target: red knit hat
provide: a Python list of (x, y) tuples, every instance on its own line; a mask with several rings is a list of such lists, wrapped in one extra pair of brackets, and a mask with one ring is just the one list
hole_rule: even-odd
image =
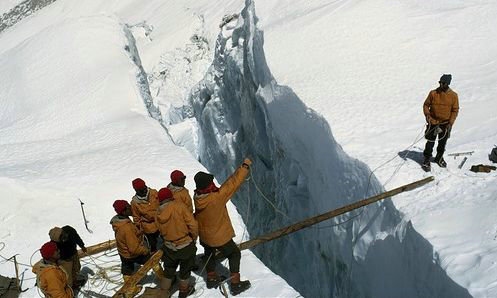
[(178, 170), (174, 170), (170, 175), (172, 183), (174, 184), (178, 184), (180, 183), (182, 179), (186, 178), (186, 177), (183, 172), (182, 172)]
[(137, 178), (132, 181), (132, 185), (135, 191), (144, 189), (145, 187), (146, 189), (146, 185), (145, 181), (140, 178)]
[(128, 206), (130, 206), (128, 202), (124, 200), (116, 200), (113, 204), (114, 210), (115, 210), (117, 214), (121, 214), (125, 211)]
[(167, 188), (163, 188), (159, 190), (158, 194), (158, 198), (159, 202), (161, 202), (165, 200), (172, 199), (173, 197), (173, 195), (171, 191)]
[(56, 243), (52, 241), (45, 243), (41, 248), (40, 250), (41, 254), (44, 259), (49, 259), (53, 257), (58, 248), (57, 247)]

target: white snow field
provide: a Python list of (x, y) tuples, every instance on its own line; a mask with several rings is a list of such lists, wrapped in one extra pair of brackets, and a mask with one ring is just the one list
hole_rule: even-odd
[[(18, 260), (24, 264), (30, 264), (30, 257), (48, 238), (48, 231), (51, 227), (69, 224), (78, 230), (86, 244), (90, 245), (113, 238), (113, 232), (109, 222), (114, 212), (111, 204), (117, 199), (130, 199), (132, 195), (131, 180), (137, 177), (145, 179), (152, 188), (165, 187), (169, 181), (169, 173), (176, 168), (183, 170), (188, 177), (187, 188), (194, 190), (193, 177), (198, 170), (206, 170), (186, 150), (173, 144), (166, 132), (147, 112), (137, 78), (139, 69), (125, 49), (129, 41), (126, 37), (124, 23), (116, 15), (100, 13), (78, 17), (68, 17), (60, 11), (75, 9), (78, 1), (62, 1), (0, 34), (0, 161), (0, 193), (2, 207), (0, 211), (0, 241), (6, 246), (0, 245), (0, 254), (6, 258), (19, 253)], [(243, 251), (241, 275), (253, 281), (253, 287), (244, 295), (262, 297), (267, 296), (296, 297), (300, 295), (282, 279), (273, 273), (249, 251)], [(104, 279), (99, 280), (90, 276), (91, 280), (82, 291), (93, 297), (106, 297), (114, 294), (116, 285)], [(30, 267), (20, 266), (24, 279), (23, 288), (30, 288), (22, 297), (38, 297)], [(229, 209), (237, 232), (236, 242), (248, 237), (244, 230), (244, 224), (231, 203)], [(217, 289), (207, 290), (201, 277), (195, 276), (197, 280), (197, 296), (210, 297), (224, 297)], [(103, 261), (110, 258), (100, 257), (95, 260), (99, 266), (107, 268), (119, 264), (119, 258), (114, 255), (106, 265)], [(92, 235), (85, 230), (78, 198), (83, 200)], [(12, 262), (0, 264), (0, 274), (10, 276), (14, 274)], [(85, 272), (92, 270), (98, 275), (98, 269), (87, 259)], [(117, 272), (108, 272), (112, 281), (118, 281), (121, 275)], [(32, 259), (33, 263), (41, 257), (37, 252)], [(155, 286), (152, 280), (148, 279), (148, 285)]]
[[(288, 224), (430, 175), (421, 171), (419, 164), (424, 145), (422, 103), (443, 73), (453, 73), (452, 86), (459, 95), (461, 109), (446, 152), (475, 151), (460, 171), (457, 167), (463, 158), (447, 158), (448, 170), (433, 165), (434, 182), (419, 189), (259, 247), (242, 253), (242, 277), (252, 280), (252, 288), (241, 297), (298, 297), (358, 297), (497, 297), (497, 227), (495, 223), (496, 173), (477, 174), (467, 171), (472, 164), (489, 163), (487, 155), (497, 142), (496, 63), (497, 3), (490, 1), (357, 1), (301, 0), (219, 1), (58, 0), (0, 33), (0, 42), (0, 256), (21, 255), (17, 258), (25, 265), (40, 258), (36, 251), (47, 239), (51, 226), (70, 224), (78, 230), (88, 245), (114, 238), (109, 222), (114, 199), (132, 197), (131, 180), (142, 176), (155, 189), (167, 185), (170, 171), (180, 167), (187, 175), (187, 188), (194, 190), (193, 175), (205, 167), (221, 181), (248, 155), (254, 160), (252, 175), (229, 207), (239, 241), (271, 231)], [(79, 296), (111, 297), (121, 279), (115, 252), (83, 262), (90, 280)], [(21, 265), (27, 297), (39, 296), (29, 267)], [(223, 297), (219, 291), (206, 289), (202, 278), (197, 276), (196, 297)], [(85, 230), (78, 199), (83, 200), (92, 235)], [(0, 274), (13, 276), (13, 264), (1, 263)], [(98, 279), (100, 266), (113, 270), (108, 279)], [(0, 3), (0, 14), (18, 2)], [(147, 278), (145, 284), (155, 286), (153, 279)]]

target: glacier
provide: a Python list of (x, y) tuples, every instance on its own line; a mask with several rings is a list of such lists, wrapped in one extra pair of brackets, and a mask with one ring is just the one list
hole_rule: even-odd
[[(278, 85), (268, 68), (263, 49), (263, 32), (258, 29), (254, 1), (247, 0), (243, 11), (223, 27), (216, 42), (214, 60), (203, 80), (192, 89), (189, 98), (196, 122), (190, 133), (198, 136), (196, 153), (200, 162), (222, 182), (247, 155), (254, 160), (252, 180), (240, 190), (234, 201), (247, 226), (250, 235), (256, 236), (300, 220), (378, 193), (384, 189), (365, 164), (348, 156), (334, 139), (327, 120), (306, 106), (289, 87)], [(431, 244), (415, 231), (410, 222), (406, 222), (389, 200), (295, 234), (255, 248), (254, 252), (270, 268), (307, 297), (470, 297), (469, 293), (449, 278), (441, 267)]]

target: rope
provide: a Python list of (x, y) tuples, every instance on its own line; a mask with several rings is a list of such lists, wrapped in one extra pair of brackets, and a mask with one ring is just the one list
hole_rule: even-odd
[[(14, 256), (8, 258), (0, 254), (0, 258), (1, 258), (4, 260), (0, 262), (2, 264), (6, 264), (4, 263), (10, 262), (14, 263), (14, 259), (13, 261)], [(21, 265), (26, 267), (31, 268), (34, 266), (26, 264), (25, 263), (17, 262), (18, 265)], [(7, 245), (3, 242), (0, 242), (0, 251), (2, 251), (6, 246)], [(14, 255), (17, 256), (17, 255), (18, 254)], [(38, 250), (35, 252), (36, 253)]]
[(288, 219), (292, 220), (291, 219), (288, 215), (283, 212), (276, 207), (271, 200), (269, 200), (259, 187), (255, 181), (254, 176), (253, 178), (252, 170), (251, 170), (249, 171), (251, 180), (254, 185), (256, 189), (259, 193), (272, 207), (277, 213), (279, 213)]
[[(101, 256), (94, 257), (88, 254), (89, 261), (82, 259), (82, 263), (88, 267), (93, 267), (97, 268), (97, 272), (91, 276), (89, 276), (87, 282), (83, 288), (87, 291), (97, 288), (101, 288), (98, 294), (103, 295), (110, 293), (111, 294), (115, 293), (124, 283), (121, 277), (121, 266), (120, 261), (110, 260), (101, 260), (101, 258), (106, 257), (110, 258), (117, 256), (117, 253), (112, 253), (115, 249), (105, 252)], [(100, 264), (102, 263), (112, 265), (105, 267)]]

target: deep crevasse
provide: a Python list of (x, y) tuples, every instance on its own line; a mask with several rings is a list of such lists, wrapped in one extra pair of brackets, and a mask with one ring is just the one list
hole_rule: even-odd
[[(258, 29), (253, 0), (247, 0), (242, 14), (224, 27), (217, 40), (214, 61), (205, 77), (193, 90), (190, 97), (199, 128), (199, 160), (222, 182), (247, 155), (253, 159), (253, 182), (246, 183), (234, 200), (252, 236), (260, 235), (309, 216), (319, 214), (382, 191), (382, 187), (374, 177), (368, 179), (370, 171), (365, 164), (346, 155), (334, 139), (328, 124), (321, 116), (306, 107), (289, 87), (277, 85), (266, 63), (263, 48), (263, 33)], [(468, 297), (468, 292), (450, 279), (434, 259), (432, 246), (412, 228), (411, 224), (402, 221), (402, 215), (395, 209), (390, 201), (386, 201), (345, 216), (258, 247), (254, 251), (268, 266), (307, 297)], [(255, 188), (256, 183), (267, 198), (274, 201), (278, 209), (274, 209)], [(333, 227), (329, 225), (342, 222), (355, 215), (359, 215), (355, 220)]]
[[(247, 0), (245, 9), (224, 26), (216, 42), (214, 60), (204, 78), (191, 92), (189, 99), (192, 106), (168, 107), (162, 121), (168, 128), (176, 144), (184, 144), (221, 182), (248, 156), (254, 160), (252, 181), (246, 183), (233, 200), (242, 215), (252, 238), (305, 218), (336, 208), (382, 191), (382, 187), (365, 164), (348, 156), (335, 141), (326, 120), (305, 106), (291, 89), (276, 83), (266, 63), (263, 48), (263, 33), (255, 27), (257, 22), (253, 1)], [(431, 245), (414, 230), (410, 223), (402, 220), (402, 215), (387, 201), (341, 217), (258, 247), (254, 251), (264, 263), (307, 297), (468, 297), (468, 292), (450, 279), (438, 264)], [(159, 72), (150, 85), (161, 85)], [(193, 131), (193, 140), (184, 141), (188, 130)], [(165, 87), (152, 87), (153, 93), (161, 91)], [(275, 210), (266, 199), (277, 205)], [(264, 196), (255, 189), (257, 184)]]

